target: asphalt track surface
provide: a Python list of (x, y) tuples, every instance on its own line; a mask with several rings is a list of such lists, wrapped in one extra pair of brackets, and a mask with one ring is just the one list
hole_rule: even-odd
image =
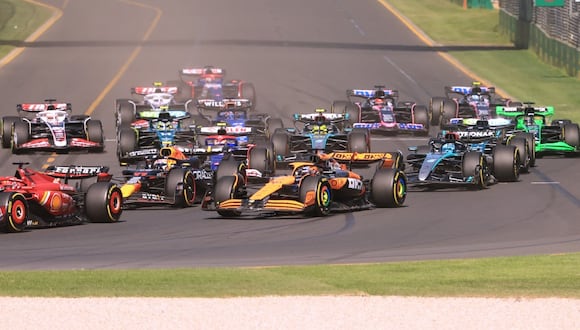
[[(440, 95), (445, 84), (470, 84), (472, 79), (447, 62), (418, 38), (377, 1), (318, 0), (271, 1), (259, 0), (233, 1), (174, 1), (66, 0), (45, 2), (63, 10), (63, 16), (37, 40), (26, 44), (27, 49), (0, 70), (1, 115), (14, 115), (16, 103), (38, 102), (50, 97), (72, 103), (74, 113), (90, 113), (103, 122), (107, 138), (106, 152), (101, 155), (80, 154), (56, 155), (49, 153), (15, 156), (5, 149), (0, 151), (0, 170), (3, 175), (12, 175), (15, 161), (29, 161), (34, 169), (53, 164), (109, 165), (116, 174), (120, 172), (115, 155), (113, 104), (115, 99), (129, 96), (129, 87), (176, 79), (179, 67), (211, 64), (227, 68), (229, 77), (245, 79), (254, 83), (258, 94), (258, 111), (280, 116), (289, 124), (291, 112), (311, 112), (316, 107), (329, 107), (332, 100), (344, 99), (346, 88), (372, 87), (379, 82), (400, 90), (402, 98), (427, 103), (431, 95)], [(483, 191), (450, 190), (431, 192), (409, 192), (405, 207), (339, 214), (324, 218), (222, 219), (214, 213), (201, 211), (198, 206), (188, 209), (147, 209), (124, 212), (120, 224), (95, 224), (34, 230), (0, 236), (0, 269), (77, 269), (277, 265), (375, 262), (580, 252), (580, 176), (577, 159), (538, 159), (538, 166), (516, 183), (495, 185)], [(374, 151), (406, 150), (407, 146), (421, 144), (425, 138), (373, 138)]]

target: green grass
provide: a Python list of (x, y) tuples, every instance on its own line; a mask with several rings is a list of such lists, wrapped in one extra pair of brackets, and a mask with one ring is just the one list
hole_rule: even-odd
[(87, 296), (122, 297), (138, 296), (155, 297), (208, 297), (314, 295), (381, 295), (413, 296), (498, 297), (557, 297), (580, 298), (580, 254), (435, 261), (405, 262), (364, 265), (332, 265), (255, 268), (213, 268), (161, 270), (86, 270), (64, 271), (0, 271), (0, 296), (83, 297)]
[[(20, 0), (0, 0), (0, 41), (13, 41), (11, 40), (23, 41), (44, 23), (52, 15), (51, 11), (46, 8), (33, 5), (30, 3)], [(0, 59), (7, 54), (15, 47), (0, 44)]]
[[(514, 98), (521, 101), (532, 101), (539, 105), (553, 105), (556, 110), (556, 117), (571, 119), (575, 122), (580, 122), (580, 92), (580, 80), (576, 78), (567, 76), (564, 71), (544, 63), (530, 50), (514, 50), (503, 51), (453, 51), (449, 53), (473, 72), (482, 78), (505, 91)], [(457, 5), (445, 0), (387, 0), (437, 43), (448, 45), (487, 45), (491, 44), (506, 45), (508, 38), (498, 32), (499, 20), (498, 10), (473, 9), (465, 10)], [(448, 85), (454, 84), (451, 80)]]

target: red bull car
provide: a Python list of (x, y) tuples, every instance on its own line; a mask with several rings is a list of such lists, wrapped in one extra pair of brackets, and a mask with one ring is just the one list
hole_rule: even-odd
[(104, 136), (101, 122), (86, 115), (71, 115), (72, 108), (70, 103), (58, 103), (53, 99), (49, 99), (42, 103), (26, 103), (17, 105), (18, 116), (6, 116), (2, 118), (2, 148), (11, 148), (14, 154), (30, 151), (50, 151), (66, 153), (70, 151), (83, 150), (91, 152), (102, 152), (104, 148)]
[(108, 172), (108, 168), (100, 166), (52, 166), (42, 173), (23, 166), (29, 163), (13, 163), (19, 166), (14, 176), (8, 176), (0, 177), (0, 231), (7, 232), (19, 232), (28, 228), (78, 224), (88, 221), (110, 223), (117, 222), (121, 216), (123, 200), (121, 190), (114, 184), (110, 182), (111, 176)]

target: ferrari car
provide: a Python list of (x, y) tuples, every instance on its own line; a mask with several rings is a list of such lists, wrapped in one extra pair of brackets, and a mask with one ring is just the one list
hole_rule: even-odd
[[(99, 222), (112, 223), (118, 221), (122, 213), (123, 198), (118, 186), (110, 182), (111, 176), (108, 172), (108, 168), (100, 166), (50, 166), (43, 172), (38, 171), (25, 167), (28, 163), (21, 162), (13, 164), (18, 165), (15, 175), (0, 177), (0, 230), (6, 232), (20, 232), (28, 228), (78, 224), (85, 222)], [(76, 180), (76, 184), (71, 183)]]
[(435, 97), (431, 98), (429, 110), (433, 125), (447, 125), (452, 118), (467, 118), (488, 119), (497, 117), (495, 112), (496, 106), (503, 106), (511, 104), (517, 104), (508, 99), (498, 97), (495, 92), (495, 87), (488, 87), (482, 86), (480, 82), (475, 82), (470, 86), (444, 86), (445, 97)]
[(318, 152), (330, 152), (334, 151), (355, 152), (370, 152), (370, 135), (367, 129), (353, 129), (350, 127), (349, 114), (337, 113), (328, 113), (324, 108), (318, 108), (314, 113), (304, 114), (294, 114), (294, 128), (279, 128), (271, 135), (271, 141), (277, 162), (288, 162), (301, 159), (301, 155), (307, 155)]
[(198, 157), (186, 155), (179, 147), (164, 147), (156, 154), (140, 162), (131, 165), (122, 171), (124, 179), (120, 186), (124, 202), (124, 207), (130, 209), (149, 206), (159, 206), (188, 207), (199, 201), (213, 180), (213, 171), (201, 167)]
[(167, 82), (170, 84), (178, 84), (183, 92), (182, 98), (201, 99), (209, 99), (217, 101), (228, 99), (244, 98), (249, 100), (253, 110), (256, 103), (256, 97), (254, 85), (249, 82), (241, 80), (229, 80), (225, 79), (225, 69), (212, 66), (205, 66), (203, 67), (194, 67), (184, 68), (179, 71), (179, 75), (180, 81), (176, 82)]
[(128, 127), (136, 121), (140, 119), (148, 120), (157, 118), (162, 111), (170, 112), (171, 117), (183, 117), (187, 114), (192, 100), (178, 100), (174, 97), (179, 91), (179, 87), (175, 86), (164, 86), (160, 82), (155, 82), (153, 87), (137, 87), (131, 88), (131, 94), (140, 96), (143, 99), (130, 98), (132, 99), (117, 99), (115, 102), (115, 111), (116, 125), (118, 130), (124, 127)]
[[(292, 174), (287, 176), (276, 176), (269, 179), (266, 183), (254, 184), (245, 183), (244, 179), (239, 175), (224, 176), (218, 179), (216, 185), (202, 202), (202, 209), (215, 211), (223, 217), (252, 216), (268, 216), (302, 214), (309, 216), (325, 216), (333, 212), (347, 212), (372, 208), (401, 207), (406, 199), (406, 177), (399, 167), (402, 156), (399, 152), (389, 153), (348, 153), (334, 152), (329, 154), (317, 153), (312, 162), (291, 162)], [(366, 179), (352, 170), (353, 164), (369, 164), (379, 163), (372, 179)]]
[[(390, 134), (409, 133), (417, 135), (429, 135), (429, 115), (427, 107), (411, 101), (398, 101), (399, 94), (397, 90), (387, 89), (381, 85), (376, 85), (374, 90), (366, 89), (359, 89), (347, 90), (348, 101), (334, 101), (330, 112), (348, 114), (354, 128), (362, 128), (370, 130), (373, 133)], [(357, 99), (363, 99), (360, 101), (354, 101)]]
[(512, 119), (513, 123), (511, 134), (529, 133), (534, 137), (536, 154), (539, 158), (544, 155), (578, 155), (580, 152), (580, 132), (579, 125), (566, 119), (550, 120), (554, 113), (554, 107), (551, 106), (541, 107), (534, 106), (534, 102), (527, 102), (521, 106), (511, 107), (498, 106), (496, 109), (497, 114), (502, 117)]
[(182, 112), (180, 117), (165, 110), (161, 110), (155, 119), (139, 119), (135, 121), (128, 127), (123, 127), (118, 130), (117, 137), (117, 155), (120, 163), (133, 163), (141, 160), (145, 157), (158, 154), (162, 147), (179, 146), (185, 149), (192, 149), (196, 144), (196, 127), (187, 112)]
[(409, 186), (429, 189), (451, 187), (468, 187), (478, 189), (483, 189), (498, 180), (505, 181), (516, 181), (519, 177), (520, 160), (517, 147), (508, 145), (497, 145), (493, 149), (490, 157), (480, 151), (471, 151), (468, 145), (460, 140), (453, 134), (447, 134), (443, 137), (431, 138), (428, 145), (408, 148), (411, 152), (407, 157), (405, 172), (408, 178)]
[(71, 115), (72, 108), (70, 103), (56, 103), (56, 99), (48, 99), (43, 103), (33, 103), (17, 104), (17, 111), (20, 116), (6, 116), (2, 118), (2, 148), (10, 148), (15, 154), (33, 151), (50, 151), (60, 153), (83, 150), (90, 152), (102, 152), (104, 148), (104, 141), (102, 123), (86, 115)]

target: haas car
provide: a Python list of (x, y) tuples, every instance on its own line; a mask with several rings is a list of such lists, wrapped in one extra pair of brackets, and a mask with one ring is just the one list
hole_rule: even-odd
[[(108, 168), (99, 166), (51, 166), (44, 172), (39, 172), (23, 166), (29, 163), (14, 163), (19, 166), (14, 176), (0, 177), (0, 230), (7, 232), (19, 232), (28, 228), (78, 224), (88, 221), (110, 223), (118, 221), (121, 215), (123, 201), (121, 191), (116, 185), (110, 182), (111, 176), (108, 172)], [(73, 186), (72, 181), (76, 182)]]
[(156, 119), (162, 111), (168, 111), (172, 117), (183, 117), (184, 113), (188, 113), (188, 107), (192, 100), (176, 100), (176, 94), (180, 91), (178, 86), (164, 86), (160, 83), (156, 82), (153, 87), (137, 87), (131, 88), (131, 94), (141, 96), (141, 100), (135, 98), (129, 99), (117, 99), (115, 103), (115, 111), (116, 125), (118, 130), (124, 127), (128, 127), (136, 121), (141, 119), (146, 120)]
[(18, 116), (6, 116), (2, 118), (2, 148), (11, 148), (13, 153), (23, 153), (29, 151), (49, 151), (61, 153), (82, 150), (92, 152), (102, 152), (104, 148), (104, 141), (102, 123), (86, 115), (71, 115), (72, 108), (70, 103), (58, 103), (53, 99), (49, 99), (42, 103), (26, 103), (17, 105)]
[(196, 67), (184, 68), (179, 71), (180, 81), (172, 81), (167, 84), (179, 84), (182, 98), (189, 98), (197, 100), (202, 99), (210, 99), (218, 101), (225, 99), (234, 99), (241, 98), (250, 100), (253, 109), (255, 105), (256, 99), (255, 89), (252, 83), (242, 80), (229, 80), (225, 79), (225, 69), (211, 66), (205, 66), (203, 67)]
[[(398, 153), (337, 153), (317, 154), (312, 161), (296, 162), (291, 163), (292, 175), (271, 177), (267, 183), (250, 184), (246, 182), (243, 176), (235, 172), (219, 178), (210, 194), (206, 195), (202, 204), (203, 209), (216, 211), (223, 217), (254, 216), (268, 216), (302, 214), (308, 216), (325, 216), (333, 212), (346, 212), (377, 207), (398, 207), (403, 205), (406, 195), (406, 177), (399, 167), (402, 155)], [(354, 172), (347, 165), (370, 163), (378, 163), (375, 173), (370, 180)]]
[(370, 130), (372, 133), (391, 134), (408, 133), (418, 135), (428, 135), (429, 131), (429, 115), (427, 107), (411, 101), (398, 101), (399, 93), (397, 90), (387, 89), (382, 85), (378, 85), (373, 89), (357, 89), (347, 90), (347, 95), (348, 101), (334, 101), (332, 107), (331, 112), (336, 113), (348, 114), (349, 118), (354, 128), (362, 128)]
[(550, 106), (544, 107), (540, 107), (534, 106), (533, 102), (527, 102), (521, 106), (509, 107), (498, 106), (496, 110), (499, 116), (513, 120), (512, 129), (511, 134), (518, 134), (527, 133), (532, 136), (532, 140), (535, 144), (535, 151), (538, 157), (545, 155), (556, 155), (575, 156), (580, 154), (580, 131), (578, 123), (572, 123), (571, 120), (565, 119), (549, 120), (554, 114), (554, 107)]
[(513, 102), (508, 99), (498, 97), (495, 92), (495, 87), (489, 87), (481, 86), (480, 82), (475, 82), (470, 86), (444, 86), (445, 97), (435, 97), (431, 98), (429, 110), (433, 125), (445, 125), (449, 123), (452, 118), (466, 118), (487, 119), (496, 118), (495, 107), (512, 104), (519, 104), (519, 102)]

